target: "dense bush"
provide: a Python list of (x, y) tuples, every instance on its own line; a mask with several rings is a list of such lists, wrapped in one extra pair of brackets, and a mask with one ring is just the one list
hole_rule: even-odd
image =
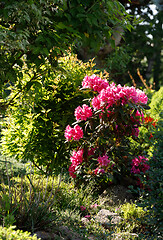
[(35, 236), (37, 235), (31, 236), (29, 232), (24, 232), (20, 230), (15, 230), (15, 227), (10, 227), (8, 228), (0, 226), (0, 239), (7, 240), (23, 240), (21, 239), (26, 240), (36, 240), (39, 239)]
[[(74, 114), (77, 122), (74, 123), (75, 127), (67, 126), (65, 132), (65, 137), (70, 144), (75, 150), (72, 151), (70, 159), (71, 163), (69, 170), (70, 175), (78, 181), (85, 183), (91, 179), (95, 179), (101, 187), (103, 183), (108, 185), (114, 183), (140, 185), (139, 173), (146, 175), (146, 171), (150, 168), (148, 162), (147, 153), (141, 146), (139, 136), (139, 127), (143, 125), (148, 129), (149, 125), (152, 128), (155, 122), (145, 124), (148, 117), (144, 116), (143, 111), (144, 107), (148, 109), (147, 103), (148, 99), (145, 93), (142, 91), (133, 87), (117, 85), (108, 82), (95, 75), (90, 76), (86, 76), (82, 83), (83, 89), (86, 89), (85, 92), (90, 92), (91, 98), (87, 100), (89, 106), (85, 104), (76, 108)], [(133, 140), (140, 146), (138, 151), (133, 147)]]
[[(68, 123), (73, 123), (72, 114), (74, 109), (83, 98), (81, 91), (79, 91), (79, 86), (86, 73), (92, 73), (94, 64), (92, 62), (84, 63), (78, 60), (76, 56), (67, 53), (64, 57), (60, 58), (57, 70), (54, 72), (53, 77), (46, 76), (47, 78), (42, 77), (42, 81), (38, 81), (28, 82), (28, 77), (26, 74), (24, 78), (24, 83), (26, 87), (26, 93), (18, 95), (13, 105), (8, 110), (6, 118), (4, 119), (2, 133), (2, 141), (3, 153), (11, 156), (15, 156), (17, 159), (26, 161), (29, 160), (38, 165), (43, 166), (43, 170), (50, 172), (54, 170), (54, 169), (60, 171), (64, 164), (66, 166), (67, 155), (65, 147), (64, 129)], [(19, 91), (19, 84), (18, 82), (11, 98)]]
[(163, 201), (162, 203), (163, 195), (163, 188), (162, 184), (163, 180), (163, 86), (159, 91), (155, 92), (151, 100), (150, 107), (151, 107), (150, 112), (150, 113), (152, 117), (156, 117), (158, 119), (157, 123), (157, 127), (154, 134), (155, 140), (153, 147), (153, 153), (150, 162), (149, 178), (148, 179), (145, 183), (148, 187), (147, 191), (142, 191), (141, 189), (142, 198), (140, 204), (142, 206), (147, 208), (148, 210), (148, 214), (145, 220), (150, 230), (151, 234), (152, 236), (153, 234), (153, 240), (154, 238), (162, 236), (163, 230), (162, 226), (163, 220), (163, 211), (162, 213), (163, 205)]
[(162, 110), (163, 104), (163, 87), (161, 87), (158, 91), (154, 92), (154, 93), (151, 100), (150, 107), (151, 107), (150, 112), (151, 116), (157, 119), (162, 121), (163, 115), (163, 108)]

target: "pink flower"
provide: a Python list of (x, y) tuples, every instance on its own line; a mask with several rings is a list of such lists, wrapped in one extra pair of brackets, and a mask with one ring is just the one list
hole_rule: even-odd
[(115, 86), (115, 83), (113, 83), (102, 89), (101, 90), (97, 96), (92, 99), (92, 105), (95, 110), (102, 109), (105, 105), (107, 109), (108, 108), (111, 107), (119, 102), (120, 102), (121, 105), (127, 104), (127, 102), (131, 101), (134, 103), (141, 103), (146, 104), (148, 100), (148, 99), (144, 92), (140, 90), (133, 87), (123, 86), (119, 85)]
[(83, 138), (83, 132), (82, 128), (78, 125), (75, 125), (74, 128), (71, 128), (69, 124), (66, 128), (65, 133), (65, 137), (69, 142), (71, 139), (78, 140), (81, 138)]
[(148, 98), (146, 94), (141, 90), (140, 89), (136, 89), (138, 97), (138, 102), (141, 103), (147, 104), (148, 100)]
[(77, 166), (83, 162), (83, 149), (76, 151), (74, 150), (71, 157), (70, 158), (71, 163), (72, 161), (72, 165)]
[(99, 168), (95, 168), (97, 169), (94, 169), (94, 174), (97, 175), (98, 174)]
[(105, 170), (104, 169), (100, 169), (98, 166), (95, 170), (94, 168), (94, 174), (96, 175), (100, 173), (104, 174), (105, 172)]
[(99, 77), (94, 74), (91, 76), (87, 76), (86, 74), (86, 76), (83, 80), (82, 84), (83, 88), (89, 88), (93, 90), (98, 92), (98, 94), (101, 90), (106, 88), (109, 84), (107, 81), (108, 80), (103, 80)]
[(87, 106), (89, 105), (83, 104), (82, 107), (78, 106), (75, 110), (74, 116), (75, 115), (77, 121), (80, 120), (85, 120), (86, 122), (87, 118), (88, 118), (92, 116), (92, 111), (91, 107)]
[(73, 136), (74, 140), (80, 140), (78, 139), (83, 138), (83, 132), (82, 128), (78, 125), (75, 125), (74, 128), (75, 132)]
[(66, 139), (69, 141), (71, 140), (74, 133), (74, 129), (70, 127), (70, 126), (69, 124), (66, 128), (65, 133), (66, 134), (64, 134)]
[(132, 166), (131, 171), (131, 172), (135, 174), (139, 174), (140, 173), (140, 169), (135, 167), (136, 166)]
[(131, 172), (135, 174), (139, 174), (141, 172), (145, 173), (148, 169), (149, 171), (150, 166), (147, 164), (148, 158), (146, 158), (143, 156), (138, 156), (138, 158), (136, 158), (132, 159), (132, 161), (131, 166), (132, 164)]
[(130, 133), (134, 136), (138, 137), (139, 135), (139, 131), (141, 131), (137, 128), (136, 127), (132, 128), (132, 133)]
[(72, 164), (69, 168), (69, 173), (72, 178), (76, 178), (76, 174), (74, 174), (76, 169), (76, 167)]
[(82, 211), (86, 210), (86, 207), (82, 206), (80, 206), (81, 210)]
[(99, 156), (97, 160), (99, 162), (100, 166), (108, 166), (108, 165), (110, 162), (110, 160), (108, 160), (108, 156), (106, 155), (101, 156), (103, 157)]
[(93, 209), (91, 208), (96, 208), (101, 205), (95, 204), (93, 205), (91, 205), (90, 208)]
[(100, 110), (98, 109), (102, 108), (102, 102), (101, 101), (98, 97), (94, 97), (92, 100), (92, 102), (91, 102), (94, 109), (95, 110)]
[(104, 174), (105, 172), (105, 170), (104, 169), (100, 169), (99, 172), (100, 173)]
[(148, 164), (144, 164), (142, 167), (142, 172), (144, 173), (151, 168), (150, 167)]
[(135, 116), (131, 116), (130, 119), (132, 120), (133, 124), (134, 122), (139, 124), (141, 121), (143, 124), (144, 120), (144, 115), (142, 111), (141, 113), (137, 110), (135, 114)]
[(89, 215), (87, 215), (83, 217), (87, 218), (91, 218), (91, 216)]
[(88, 156), (90, 156), (94, 155), (94, 152), (96, 148), (90, 148), (92, 149), (88, 150)]

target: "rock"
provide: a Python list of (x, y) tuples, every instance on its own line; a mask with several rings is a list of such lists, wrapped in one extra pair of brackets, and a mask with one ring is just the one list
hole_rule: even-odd
[(97, 239), (94, 235), (90, 235), (89, 237), (88, 235), (88, 239), (91, 240), (96, 240)]
[(88, 223), (89, 223), (89, 219), (84, 217), (81, 219), (81, 221), (83, 224), (84, 225)]
[(59, 239), (59, 236), (53, 233), (42, 231), (39, 231), (35, 232), (35, 233), (38, 239), (39, 238), (42, 240), (48, 240)]
[(130, 193), (128, 192), (128, 188), (121, 185), (115, 185), (117, 186), (113, 186), (107, 189), (102, 193), (101, 197), (105, 199), (105, 202), (104, 200), (103, 204), (110, 205), (114, 205), (114, 204), (116, 205), (120, 203), (121, 204), (126, 203), (124, 202), (129, 202), (134, 199), (134, 196)]
[(83, 238), (77, 233), (73, 231), (66, 226), (61, 226), (59, 227), (59, 231), (60, 231), (63, 238), (60, 239), (69, 240), (83, 240)]
[(121, 222), (122, 218), (119, 216), (118, 215), (118, 214), (105, 209), (101, 209), (95, 217), (95, 220), (101, 223), (103, 227), (104, 227), (108, 229), (109, 229), (111, 225), (118, 224)]

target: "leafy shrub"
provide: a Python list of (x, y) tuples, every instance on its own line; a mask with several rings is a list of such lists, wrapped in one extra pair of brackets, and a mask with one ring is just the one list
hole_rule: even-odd
[(15, 230), (15, 227), (10, 227), (8, 228), (0, 226), (0, 239), (7, 240), (23, 240), (21, 239), (26, 240), (36, 240), (39, 239), (35, 236), (37, 235), (31, 236), (29, 232), (24, 232), (21, 230)]
[(163, 87), (160, 88), (160, 89), (153, 94), (150, 105), (150, 115), (156, 119), (158, 119), (158, 120), (162, 118), (163, 118)]
[(157, 140), (157, 141), (154, 145), (154, 151), (153, 155), (150, 160), (150, 165), (149, 176), (148, 180), (144, 183), (149, 187), (146, 191), (141, 190), (142, 197), (141, 199), (140, 206), (147, 207), (148, 211), (148, 214), (145, 219), (146, 222), (150, 231), (154, 237), (158, 237), (162, 236), (163, 232), (163, 211), (162, 213), (163, 205), (163, 188), (162, 184), (163, 180), (163, 121), (159, 120), (159, 131), (156, 131), (155, 136)]
[(65, 147), (64, 130), (67, 124), (72, 122), (72, 114), (74, 109), (83, 98), (81, 91), (79, 91), (79, 86), (86, 73), (93, 73), (93, 69), (94, 64), (92, 62), (84, 63), (82, 61), (78, 60), (76, 56), (69, 53), (65, 54), (66, 55), (58, 60), (58, 66), (52, 75), (41, 76), (40, 80), (30, 81), (28, 75), (24, 74), (24, 93), (17, 95), (17, 92), (22, 93), (18, 82), (11, 96), (11, 100), (16, 95), (17, 97), (12, 105), (8, 110), (7, 115), (8, 115), (4, 120), (2, 132), (2, 139), (3, 153), (11, 156), (15, 156), (18, 160), (25, 161), (29, 160), (33, 162), (38, 166), (41, 166), (44, 171), (48, 173), (55, 170), (59, 172), (63, 166), (67, 166), (66, 161), (68, 161), (67, 153)]
[[(95, 179), (98, 183), (97, 185), (107, 184), (107, 186), (110, 184), (119, 182), (124, 183), (124, 178), (129, 185), (129, 177), (133, 184), (136, 184), (137, 177), (140, 172), (145, 173), (149, 169), (148, 160), (144, 155), (146, 154), (143, 149), (138, 152), (133, 149), (131, 144), (133, 140), (139, 143), (139, 126), (144, 125), (144, 115), (142, 111), (143, 108), (148, 108), (146, 105), (147, 101), (147, 97), (144, 92), (133, 87), (128, 87), (119, 85), (117, 86), (113, 83), (109, 84), (107, 81), (102, 79), (99, 76), (93, 75), (91, 76), (86, 76), (82, 83), (83, 88), (87, 89), (85, 93), (89, 92), (92, 97), (87, 101), (91, 105), (82, 104), (84, 105), (76, 107), (74, 114), (77, 122), (74, 123), (75, 127), (67, 126), (65, 132), (65, 138), (75, 150), (72, 151), (70, 159), (71, 163), (69, 170), (70, 176), (81, 182), (87, 182), (91, 179)], [(135, 160), (135, 166), (132, 165)]]
[[(147, 211), (145, 208), (145, 210), (141, 207), (134, 203), (125, 203), (124, 205), (120, 206), (119, 211), (119, 213), (123, 220), (122, 221), (118, 227), (117, 225), (117, 231), (118, 229), (121, 233), (122, 230), (126, 232), (133, 233), (138, 233), (139, 237), (143, 232), (143, 237), (144, 235), (144, 230), (146, 226), (144, 219), (147, 215)], [(136, 238), (138, 237), (134, 238), (132, 239), (138, 239)], [(126, 239), (128, 239), (127, 237)]]
[(145, 216), (146, 212), (143, 210), (144, 209), (140, 207), (133, 203), (127, 203), (123, 205), (122, 205), (120, 209), (122, 217), (127, 220), (127, 219), (131, 219), (136, 220), (137, 218), (141, 218)]
[[(139, 189), (139, 194), (141, 195), (141, 199), (137, 203), (139, 206), (147, 209), (147, 213), (144, 217), (144, 221), (146, 225), (146, 235), (150, 235), (150, 239), (157, 239), (161, 237), (163, 232), (162, 224), (163, 222), (163, 211), (162, 213), (163, 205), (162, 201), (163, 197), (163, 190), (162, 186), (163, 178), (163, 87), (161, 87), (160, 90), (154, 93), (151, 99), (149, 114), (152, 118), (157, 119), (156, 126), (152, 131), (153, 137), (153, 141), (148, 142), (150, 155), (149, 161), (150, 165), (150, 168), (148, 172), (148, 178), (144, 179), (140, 176), (142, 183), (147, 186), (146, 189)], [(149, 137), (148, 133), (142, 131), (141, 133), (145, 137)], [(150, 125), (148, 129), (151, 130)]]

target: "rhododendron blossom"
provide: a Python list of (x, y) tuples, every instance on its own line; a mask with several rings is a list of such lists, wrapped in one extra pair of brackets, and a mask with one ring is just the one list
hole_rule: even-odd
[(80, 140), (78, 139), (83, 138), (83, 132), (82, 128), (78, 125), (75, 125), (74, 128), (71, 128), (69, 124), (66, 128), (65, 133), (65, 138), (69, 141), (73, 139), (76, 140)]
[(73, 165), (69, 166), (69, 173), (72, 178), (76, 178), (76, 173), (75, 175), (76, 167), (72, 164)]
[(83, 104), (82, 107), (78, 106), (75, 110), (74, 116), (75, 115), (77, 121), (80, 120), (85, 120), (86, 122), (87, 118), (88, 118), (92, 116), (92, 111), (91, 107), (87, 106), (89, 105)]
[(141, 112), (141, 113), (137, 110), (133, 118), (133, 115), (130, 116), (131, 121), (134, 122), (135, 122), (139, 124), (139, 123), (143, 123), (144, 121), (144, 115), (142, 111)]
[(99, 156), (98, 158), (99, 159), (97, 159), (101, 167), (102, 166), (108, 166), (108, 165), (110, 162), (110, 160), (108, 160), (108, 156), (106, 155), (101, 156), (103, 157)]
[(83, 162), (83, 149), (76, 151), (74, 150), (71, 157), (70, 156), (70, 160), (74, 166), (77, 166)]
[(77, 166), (83, 162), (83, 149), (76, 151), (74, 150), (71, 157), (70, 158), (71, 163), (72, 163), (70, 167), (69, 168), (69, 173), (72, 178), (76, 178), (76, 176), (75, 172), (77, 168)]
[(94, 174), (96, 175), (101, 173), (104, 174), (105, 172), (105, 170), (104, 169), (100, 169), (98, 166), (95, 170), (94, 168)]
[(93, 90), (98, 92), (98, 94), (101, 90), (106, 88), (109, 84), (107, 81), (108, 80), (104, 80), (94, 74), (91, 76), (87, 76), (87, 74), (82, 83), (83, 88), (89, 88)]
[(139, 135), (140, 130), (138, 128), (134, 127), (133, 129), (132, 127), (132, 136), (138, 137)]
[(147, 164), (148, 160), (148, 158), (146, 158), (143, 156), (138, 156), (138, 158), (136, 158), (132, 159), (132, 163), (130, 164), (132, 165), (131, 172), (135, 174), (139, 174), (141, 172), (145, 173), (148, 169), (149, 171), (150, 166)]
[(111, 107), (115, 104), (119, 103), (122, 105), (126, 104), (128, 101), (132, 101), (134, 103), (141, 103), (146, 104), (148, 100), (148, 99), (145, 93), (142, 91), (133, 87), (123, 86), (123, 88), (120, 84), (116, 86), (115, 83), (111, 83), (107, 88), (102, 89), (98, 95), (92, 99), (92, 105), (95, 110), (97, 110), (104, 107), (104, 106), (107, 108)]
[(92, 148), (88, 150), (88, 156), (90, 156), (94, 155), (94, 152), (96, 148)]

